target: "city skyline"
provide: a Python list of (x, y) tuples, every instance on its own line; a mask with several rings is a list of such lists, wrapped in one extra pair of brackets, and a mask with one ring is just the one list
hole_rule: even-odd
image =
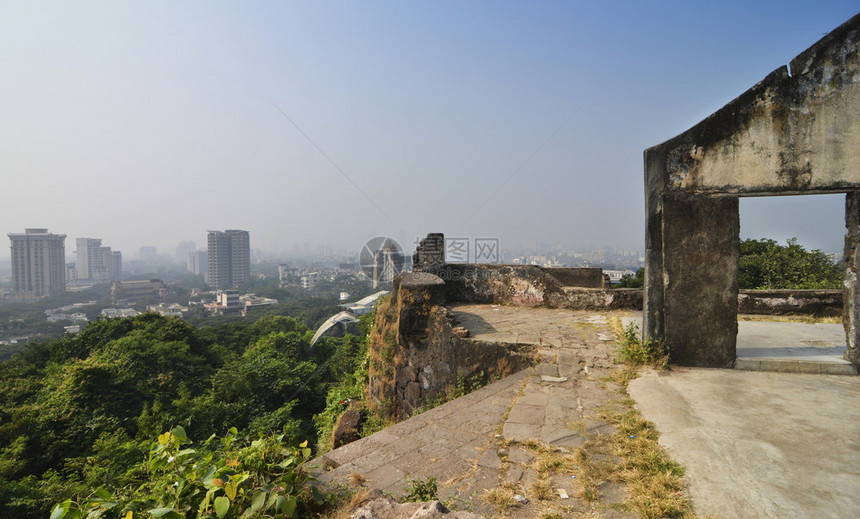
[[(644, 248), (643, 150), (671, 138), (710, 114), (856, 13), (854, 2), (722, 2), (717, 5), (692, 5), (688, 2), (599, 4), (534, 2), (409, 3), (265, 2), (241, 8), (194, 1), (181, 4), (154, 2), (136, 6), (104, 2), (6, 6), (0, 22), (0, 52), (8, 77), (0, 86), (0, 151), (4, 189), (9, 195), (0, 210), (6, 233), (39, 226), (75, 237), (98, 236), (131, 259), (146, 244), (170, 255), (183, 239), (204, 243), (207, 228), (243, 228), (254, 233), (254, 249), (285, 255), (305, 242), (356, 251), (371, 237), (392, 236), (409, 252), (415, 239), (435, 231), (458, 237), (499, 239), (503, 250), (538, 249), (540, 242), (573, 249)], [(844, 232), (841, 195), (742, 200), (741, 237), (798, 238), (807, 248), (838, 252)]]

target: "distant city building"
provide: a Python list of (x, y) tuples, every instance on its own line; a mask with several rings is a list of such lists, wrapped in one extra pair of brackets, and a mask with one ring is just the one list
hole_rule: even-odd
[(300, 273), (300, 269), (283, 264), (278, 266), (279, 282), (279, 288), (286, 288), (290, 286), (297, 285), (300, 283), (299, 277)]
[(167, 292), (166, 284), (161, 279), (153, 279), (149, 280), (116, 281), (112, 283), (111, 289), (111, 293), (114, 304), (132, 304), (141, 300), (165, 296)]
[(77, 271), (75, 263), (69, 263), (65, 265), (66, 271), (66, 284), (73, 284), (77, 277)]
[(249, 281), (250, 277), (250, 253), (249, 232), (241, 230), (228, 230), (224, 231), (208, 231), (207, 241), (208, 249), (208, 263), (207, 284), (211, 287), (218, 289), (234, 288)]
[(77, 238), (76, 243), (76, 274), (74, 278), (69, 280), (70, 284), (80, 285), (82, 284), (105, 283), (118, 280), (122, 272), (122, 256), (120, 251), (114, 251), (109, 247), (103, 247), (101, 239), (85, 238)]
[(134, 317), (140, 315), (140, 312), (132, 308), (106, 308), (101, 310), (100, 315), (106, 318), (121, 318)]
[(208, 268), (208, 251), (198, 251), (190, 252), (187, 256), (187, 270), (196, 275), (206, 275)]
[(88, 319), (85, 313), (81, 312), (76, 312), (74, 313), (53, 313), (46, 316), (46, 320), (49, 322), (60, 322), (64, 321), (79, 322), (77, 321), (87, 322)]
[(102, 243), (102, 239), (82, 238), (76, 238), (76, 264), (77, 274), (76, 278), (80, 280), (95, 280), (96, 269), (102, 265), (102, 257), (100, 249)]
[(618, 270), (604, 269), (603, 271), (604, 275), (607, 275), (612, 283), (617, 283), (621, 281), (624, 276), (635, 276), (635, 271), (629, 269), (623, 270)]
[(147, 306), (147, 311), (154, 312), (167, 317), (183, 317), (183, 315), (189, 311), (189, 307), (174, 303), (160, 303)]
[(212, 313), (214, 315), (221, 315), (241, 312), (243, 307), (238, 290), (218, 290), (216, 293), (216, 302), (204, 305), (205, 309)]
[(320, 272), (312, 272), (301, 276), (300, 280), (302, 288), (306, 290), (310, 290), (314, 288), (319, 281), (320, 277)]
[(246, 294), (239, 297), (242, 308), (242, 315), (247, 316), (248, 312), (256, 308), (275, 305), (278, 304), (278, 300), (274, 298), (269, 298), (257, 296), (253, 294)]
[(25, 229), (24, 234), (14, 233), (8, 234), (11, 244), (12, 290), (17, 296), (26, 298), (58, 295), (65, 291), (66, 266), (65, 261), (65, 241), (66, 235), (49, 234), (45, 228)]
[(122, 257), (122, 253), (119, 251), (113, 251), (112, 254), (111, 280), (118, 280), (122, 275), (123, 270)]

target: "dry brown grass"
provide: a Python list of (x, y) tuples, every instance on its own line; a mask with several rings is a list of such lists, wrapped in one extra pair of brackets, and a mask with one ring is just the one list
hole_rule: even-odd
[(514, 498), (515, 490), (511, 485), (503, 484), (502, 486), (488, 490), (483, 496), (483, 500), (493, 506), (497, 513), (504, 513), (516, 506), (517, 502)]
[(330, 509), (326, 514), (321, 517), (324, 519), (348, 519), (354, 510), (371, 500), (379, 496), (378, 492), (371, 489), (364, 489), (341, 497)]
[(633, 401), (628, 397), (614, 401), (600, 409), (600, 417), (618, 429), (612, 436), (598, 436), (591, 439), (578, 449), (576, 458), (582, 470), (579, 497), (584, 500), (593, 502), (599, 499), (599, 485), (605, 481), (615, 481), (625, 483), (629, 496), (625, 506), (646, 519), (662, 517), (695, 518), (693, 507), (685, 488), (683, 467), (669, 458), (658, 442), (659, 435), (653, 423), (646, 421), (633, 406)]
[(366, 481), (366, 477), (362, 474), (355, 472), (351, 472), (348, 478), (350, 485), (354, 487), (359, 487), (363, 485)]
[(554, 493), (551, 481), (547, 478), (538, 478), (531, 484), (529, 495), (536, 500), (547, 501), (554, 498)]

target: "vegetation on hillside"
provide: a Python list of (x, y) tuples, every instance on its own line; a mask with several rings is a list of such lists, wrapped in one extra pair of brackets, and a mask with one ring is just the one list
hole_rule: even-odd
[(328, 390), (354, 375), (365, 347), (360, 337), (325, 338), (310, 348), (312, 332), (294, 318), (270, 315), (253, 322), (234, 322), (199, 328), (179, 319), (147, 313), (134, 318), (101, 320), (89, 323), (79, 334), (45, 344), (35, 344), (0, 365), (0, 470), (0, 517), (45, 517), (53, 504), (70, 499), (78, 503), (98, 489), (112, 489), (108, 494), (150, 499), (159, 483), (151, 461), (153, 439), (180, 426), (186, 437), (202, 441), (214, 435), (235, 437), (236, 445), (250, 448), (255, 440), (277, 443), (287, 450), (304, 442), (314, 446), (318, 438), (313, 416), (325, 409)]

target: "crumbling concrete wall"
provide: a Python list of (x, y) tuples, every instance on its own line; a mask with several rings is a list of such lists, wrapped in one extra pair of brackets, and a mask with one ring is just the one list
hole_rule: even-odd
[[(738, 196), (751, 196), (847, 192), (850, 205), (860, 187), (860, 14), (848, 21), (791, 61), (790, 68), (782, 66), (739, 97), (691, 129), (666, 142), (645, 151), (646, 223), (646, 271), (644, 332), (647, 338), (665, 341), (673, 362), (686, 365), (720, 367), (733, 366), (736, 342), (738, 230)], [(845, 357), (857, 358), (857, 341), (856, 276), (852, 277), (852, 259), (847, 266), (845, 292), (846, 310), (845, 319), (849, 350)], [(846, 213), (846, 250), (856, 245), (858, 219)]]
[(379, 306), (370, 340), (369, 397), (370, 405), (395, 420), (402, 420), (411, 416), (414, 411), (442, 395), (462, 381), (483, 383), (512, 374), (532, 365), (536, 360), (535, 347), (527, 345), (503, 345), (468, 339), (464, 330), (457, 328), (453, 314), (445, 306), (445, 283), (438, 277), (428, 273), (408, 273), (397, 277), (390, 299)]

